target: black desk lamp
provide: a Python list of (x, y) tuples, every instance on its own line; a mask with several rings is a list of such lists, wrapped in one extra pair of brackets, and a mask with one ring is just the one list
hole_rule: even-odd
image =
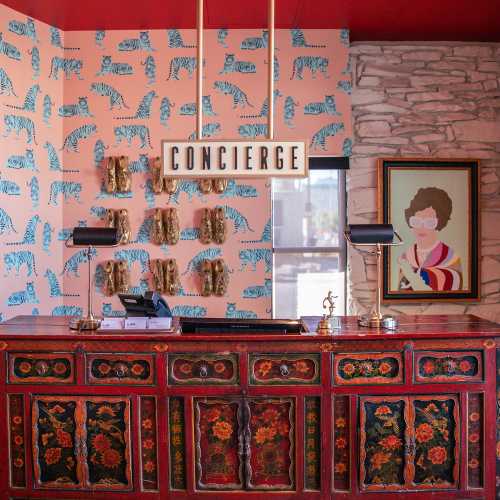
[(404, 243), (391, 224), (350, 224), (344, 234), (346, 239), (352, 247), (358, 247), (375, 246), (375, 251), (369, 252), (375, 254), (377, 259), (377, 278), (376, 301), (371, 313), (363, 315), (358, 318), (358, 324), (365, 327), (395, 329), (398, 323), (397, 319), (392, 316), (386, 315), (382, 315), (381, 310), (382, 276), (382, 247), (398, 246)]
[(92, 309), (92, 294), (91, 265), (92, 249), (95, 247), (113, 247), (119, 245), (118, 228), (86, 227), (75, 227), (72, 233), (65, 243), (67, 248), (87, 248), (88, 272), (88, 303), (87, 316), (80, 318), (75, 317), (71, 319), (69, 325), (71, 329), (80, 330), (95, 330), (99, 328), (101, 320), (94, 316)]

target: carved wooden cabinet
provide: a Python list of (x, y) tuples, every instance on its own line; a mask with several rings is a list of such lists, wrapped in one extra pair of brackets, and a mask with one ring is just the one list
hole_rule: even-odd
[(281, 335), (185, 335), (113, 332), (77, 335), (68, 330), (64, 318), (20, 317), (0, 325), (0, 446), (6, 458), (0, 462), (0, 499), (136, 500), (204, 498), (209, 500), (242, 498), (313, 499), (399, 498), (407, 492), (415, 499), (495, 498), (496, 356), (500, 326), (470, 316), (406, 318), (397, 332), (368, 335), (358, 328), (353, 318), (344, 318), (341, 334), (326, 337)]

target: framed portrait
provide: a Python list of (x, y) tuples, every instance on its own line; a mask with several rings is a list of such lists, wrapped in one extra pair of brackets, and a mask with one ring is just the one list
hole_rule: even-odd
[(479, 247), (480, 227), (479, 194), (480, 177), (478, 160), (444, 159), (411, 159), (393, 158), (378, 160), (378, 186), (379, 222), (391, 224), (403, 240), (403, 245), (384, 248), (382, 277), (383, 289), (382, 302), (475, 301), (480, 300), (480, 251)]

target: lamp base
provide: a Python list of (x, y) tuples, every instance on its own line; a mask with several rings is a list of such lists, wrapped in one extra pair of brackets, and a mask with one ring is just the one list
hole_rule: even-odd
[(75, 330), (97, 330), (100, 326), (102, 320), (92, 317), (80, 318), (71, 318), (69, 324), (69, 328)]
[(363, 316), (358, 317), (358, 322), (359, 326), (371, 328), (380, 328), (385, 329), (392, 330), (396, 329), (398, 325), (398, 320), (394, 317), (389, 315), (385, 315), (381, 317), (377, 317), (377, 316), (373, 314), (361, 315)]
[(324, 318), (319, 321), (319, 322), (317, 326), (316, 333), (319, 335), (330, 335), (333, 333), (332, 330), (329, 319), (328, 318)]

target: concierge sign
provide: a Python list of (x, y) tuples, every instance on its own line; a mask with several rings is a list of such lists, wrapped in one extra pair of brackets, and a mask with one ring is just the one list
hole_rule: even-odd
[(170, 177), (245, 177), (249, 178), (268, 177), (306, 177), (308, 173), (308, 165), (305, 141), (286, 141), (262, 140), (258, 141), (162, 141), (162, 155), (164, 175)]

